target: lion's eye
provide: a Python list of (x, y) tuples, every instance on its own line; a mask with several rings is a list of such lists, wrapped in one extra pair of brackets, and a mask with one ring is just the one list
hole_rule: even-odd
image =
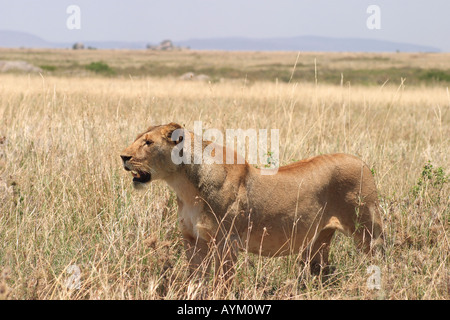
[(153, 144), (153, 141), (149, 140), (146, 140), (145, 143), (145, 145), (149, 145)]

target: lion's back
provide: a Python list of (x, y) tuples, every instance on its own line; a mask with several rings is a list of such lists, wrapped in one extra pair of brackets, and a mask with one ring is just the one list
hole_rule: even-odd
[(334, 154), (325, 154), (298, 161), (288, 165), (279, 168), (280, 178), (286, 181), (295, 181), (307, 185), (311, 188), (315, 188), (325, 190), (329, 193), (333, 193), (337, 195), (341, 195), (348, 192), (357, 193), (364, 198), (376, 199), (376, 187), (374, 178), (368, 166), (359, 158), (350, 154), (340, 153)]

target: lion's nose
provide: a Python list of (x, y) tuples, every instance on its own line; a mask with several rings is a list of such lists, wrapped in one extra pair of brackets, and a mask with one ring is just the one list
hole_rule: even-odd
[(133, 157), (126, 155), (122, 155), (119, 157), (121, 157), (124, 163), (125, 163), (131, 159)]

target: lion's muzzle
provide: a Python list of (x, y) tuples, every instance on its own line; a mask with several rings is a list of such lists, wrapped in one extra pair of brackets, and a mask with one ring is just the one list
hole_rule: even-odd
[(123, 166), (126, 171), (131, 171), (131, 173), (133, 177), (133, 182), (146, 183), (151, 181), (151, 174), (137, 169), (134, 169), (132, 165), (130, 165), (129, 161), (130, 161), (132, 157), (127, 155), (121, 155), (122, 160), (123, 162)]

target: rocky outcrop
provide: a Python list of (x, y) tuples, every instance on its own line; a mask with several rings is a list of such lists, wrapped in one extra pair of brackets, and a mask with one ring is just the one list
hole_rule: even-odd
[(210, 81), (210, 77), (209, 76), (204, 74), (200, 74), (196, 75), (195, 73), (191, 72), (187, 72), (179, 77), (180, 80), (193, 81)]
[(0, 72), (16, 71), (33, 72), (40, 72), (44, 71), (42, 69), (24, 61), (12, 61), (0, 60)]
[(148, 44), (147, 47), (147, 49), (151, 50), (160, 51), (170, 51), (186, 49), (178, 46), (175, 46), (171, 40), (164, 40), (157, 45), (152, 45)]

